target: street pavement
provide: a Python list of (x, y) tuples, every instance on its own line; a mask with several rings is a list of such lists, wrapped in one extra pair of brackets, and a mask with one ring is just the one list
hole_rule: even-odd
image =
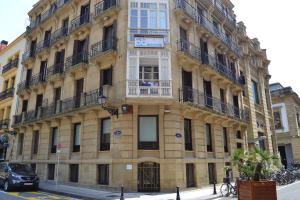
[(23, 191), (5, 192), (2, 190), (0, 190), (0, 200), (40, 200), (79, 200), (77, 199), (68, 197), (60, 195), (53, 194), (40, 191)]

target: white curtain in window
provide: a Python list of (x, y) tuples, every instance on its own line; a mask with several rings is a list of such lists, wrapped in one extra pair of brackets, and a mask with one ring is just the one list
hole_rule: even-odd
[(75, 136), (74, 141), (75, 139), (74, 144), (76, 145), (80, 145), (80, 140), (81, 134), (80, 136), (81, 132), (81, 124), (76, 124), (75, 127)]
[(169, 58), (161, 58), (160, 63), (160, 80), (170, 80), (169, 67)]
[(104, 121), (103, 119), (102, 128), (102, 133), (105, 134), (110, 134), (111, 132), (111, 119), (105, 119)]
[(139, 120), (139, 134), (140, 134), (139, 138), (141, 142), (156, 142), (157, 140), (157, 118), (155, 117), (140, 117)]
[(131, 80), (138, 80), (138, 58), (136, 57), (129, 57), (129, 64), (128, 79)]

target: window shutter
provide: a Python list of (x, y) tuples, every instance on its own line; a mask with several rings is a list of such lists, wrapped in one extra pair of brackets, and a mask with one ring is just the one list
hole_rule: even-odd
[(107, 72), (107, 77), (108, 75), (107, 79), (107, 83), (108, 85), (112, 85), (112, 75), (113, 71), (112, 67), (108, 69)]
[(65, 51), (64, 49), (63, 49), (60, 54), (60, 59), (59, 63), (63, 64), (64, 63)]
[(74, 40), (73, 53), (73, 55), (76, 55), (78, 52), (79, 40)]
[(160, 80), (170, 80), (169, 69), (169, 59), (167, 58), (161, 58), (160, 65)]
[(102, 88), (104, 84), (104, 71), (102, 70), (100, 70), (100, 88)]
[(129, 60), (128, 79), (131, 80), (138, 80), (137, 73), (138, 75), (138, 58), (134, 57), (130, 57)]

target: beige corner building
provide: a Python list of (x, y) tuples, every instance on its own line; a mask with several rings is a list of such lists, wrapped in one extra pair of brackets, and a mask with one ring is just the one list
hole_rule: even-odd
[[(22, 67), (21, 62), (21, 57), (25, 50), (26, 40), (23, 34), (16, 39), (8, 45), (3, 46), (0, 52), (0, 135), (8, 132), (13, 130), (11, 126), (12, 125), (13, 117), (16, 112), (17, 105), (18, 99), (15, 88), (17, 87), (17, 84), (20, 79)], [(0, 159), (3, 159), (7, 148), (4, 146), (0, 145)]]
[(270, 85), (270, 89), (272, 98), (272, 105), (273, 109), (275, 130), (277, 137), (278, 152), (280, 153), (282, 163), (285, 167), (290, 168), (295, 163), (300, 164), (300, 101), (299, 97), (296, 92), (293, 91), (291, 87), (284, 87), (279, 83), (275, 83)]
[(17, 93), (20, 98), (13, 126), (18, 132), (13, 150), (13, 160), (31, 163), (36, 169), (42, 181), (52, 181), (58, 178), (59, 182), (95, 186), (103, 188), (125, 186), (126, 190), (147, 192), (162, 191), (173, 191), (178, 184), (181, 188), (206, 186), (216, 180), (219, 184), (225, 175), (224, 166), (230, 166), (230, 155), (238, 148), (247, 148), (255, 144), (273, 153), (272, 112), (270, 104), (268, 62), (265, 50), (261, 49), (258, 40), (248, 38), (244, 24), (236, 22), (230, 1), (219, 1), (203, 0), (199, 1), (169, 0), (89, 0), (60, 0), (54, 1), (40, 0), (29, 13), (31, 23), (26, 32), (27, 50), (22, 59), (24, 69), (22, 80), (18, 85)]

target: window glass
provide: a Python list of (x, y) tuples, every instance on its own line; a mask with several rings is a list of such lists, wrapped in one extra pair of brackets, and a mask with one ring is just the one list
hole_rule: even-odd
[(137, 29), (138, 27), (138, 10), (134, 9), (134, 11), (132, 8), (131, 12), (130, 21), (130, 27), (133, 29)]
[(139, 120), (140, 124), (139, 128), (140, 136), (140, 141), (145, 142), (153, 142), (157, 141), (157, 118), (155, 117), (140, 117)]
[(148, 14), (147, 10), (141, 10), (140, 24), (140, 28), (145, 29), (147, 29), (148, 25)]
[(75, 128), (74, 133), (75, 134), (74, 137), (74, 145), (80, 145), (80, 132), (81, 124), (75, 124)]

